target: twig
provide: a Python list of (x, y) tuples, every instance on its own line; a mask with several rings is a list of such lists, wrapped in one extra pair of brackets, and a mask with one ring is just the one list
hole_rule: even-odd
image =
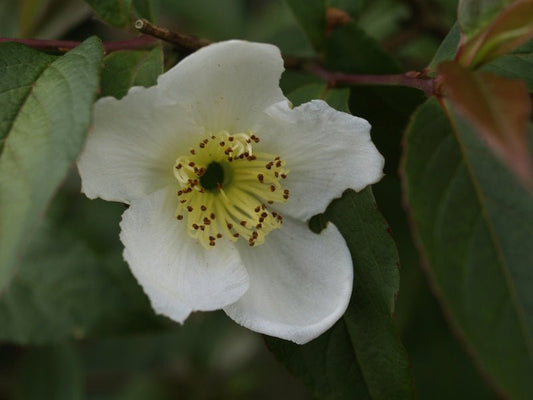
[[(45, 51), (60, 53), (66, 52), (78, 46), (82, 42), (76, 41), (46, 40), (36, 39), (4, 38), (0, 38), (0, 42), (15, 42), (27, 45), (33, 48)], [(157, 40), (149, 36), (141, 36), (136, 38), (127, 40), (110, 42), (104, 42), (103, 45), (105, 52), (111, 52), (121, 50), (128, 50), (149, 48), (154, 46), (157, 42)]]
[(431, 97), (435, 92), (435, 83), (434, 79), (426, 77), (422, 73), (414, 72), (409, 72), (404, 74), (382, 75), (354, 74), (350, 74), (338, 72), (332, 72), (327, 70), (317, 63), (312, 63), (307, 65), (307, 70), (325, 81), (330, 86), (334, 86), (338, 84), (357, 85), (382, 85), (403, 86), (415, 88), (423, 91), (426, 97)]
[(212, 43), (211, 41), (194, 36), (170, 31), (169, 29), (157, 26), (145, 19), (138, 19), (133, 26), (140, 32), (176, 45), (180, 49), (188, 53), (191, 53), (199, 49)]

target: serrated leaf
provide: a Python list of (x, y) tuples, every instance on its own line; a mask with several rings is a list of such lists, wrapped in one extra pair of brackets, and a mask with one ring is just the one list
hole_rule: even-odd
[(102, 71), (101, 82), (101, 96), (113, 96), (117, 98), (123, 97), (131, 86), (143, 86), (148, 87), (156, 84), (157, 78), (163, 71), (163, 56), (161, 47), (159, 46), (150, 51), (117, 51), (112, 53), (104, 58), (104, 67)]
[(440, 64), (438, 68), (442, 85), (448, 100), (448, 108), (453, 108), (472, 123), (477, 135), (492, 149), (526, 186), (533, 187), (533, 171), (531, 159), (527, 146), (526, 131), (531, 112), (531, 102), (526, 88), (522, 81), (514, 80), (509, 80), (487, 72), (476, 72), (470, 71), (453, 62), (445, 62)]
[[(2, 91), (0, 99), (1, 125), (3, 141), (0, 156), (0, 292), (4, 290), (12, 275), (28, 235), (41, 216), (54, 192), (80, 151), (90, 120), (91, 108), (98, 86), (102, 47), (98, 38), (90, 38), (62, 57), (54, 59), (22, 46), (8, 43), (0, 45), (0, 87)], [(35, 66), (21, 65), (21, 61), (34, 60)]]
[(285, 0), (292, 11), (299, 24), (304, 31), (314, 48), (319, 51), (323, 49), (325, 41), (326, 19), (326, 11), (325, 0), (308, 0), (304, 2), (297, 0)]
[(475, 68), (513, 50), (533, 38), (533, 0), (517, 0), (501, 10), (499, 14), (488, 26), (473, 37), (467, 36), (462, 41), (457, 60), (463, 65)]
[(115, 27), (121, 28), (131, 24), (131, 0), (85, 0), (102, 20)]
[(428, 272), (439, 297), (454, 325), (483, 369), (511, 399), (527, 399), (533, 391), (533, 299), (531, 288), (533, 284), (533, 247), (529, 245), (533, 228), (533, 203), (531, 195), (519, 184), (480, 141), (467, 122), (457, 116), (453, 126), (436, 100), (432, 98), (418, 110), (407, 132), (405, 143), (406, 151), (402, 166), (404, 192), (421, 253), (425, 259)]
[(376, 208), (371, 190), (366, 189), (359, 193), (347, 190), (342, 199), (333, 201), (324, 216), (336, 225), (344, 237), (350, 250), (354, 265), (354, 286), (350, 304), (342, 320), (322, 337), (304, 346), (298, 346), (275, 339), (268, 339), (269, 345), (279, 359), (304, 380), (318, 397), (329, 399), (358, 398), (385, 399), (408, 399), (414, 396), (410, 373), (405, 351), (399, 339), (391, 318), (399, 282), (398, 257), (393, 241), (387, 230), (386, 224)]
[(530, 93), (533, 92), (533, 41), (529, 42), (510, 53), (502, 56), (485, 65), (483, 69), (511, 79), (522, 79), (525, 83)]
[(47, 399), (50, 400), (80, 400), (85, 398), (81, 362), (73, 346), (68, 344), (32, 349), (23, 356), (17, 383), (16, 399), (35, 400)]
[(474, 36), (486, 26), (488, 25), (493, 18), (497, 16), (501, 9), (512, 2), (514, 0), (459, 0), (458, 11), (458, 21), (462, 32), (468, 39)]

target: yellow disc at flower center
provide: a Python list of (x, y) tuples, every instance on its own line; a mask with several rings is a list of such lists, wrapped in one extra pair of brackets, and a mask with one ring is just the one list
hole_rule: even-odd
[(234, 242), (240, 237), (248, 241), (250, 247), (263, 243), (267, 234), (274, 229), (281, 227), (283, 220), (282, 216), (270, 210), (268, 206), (276, 202), (285, 203), (289, 198), (289, 191), (282, 188), (281, 181), (287, 177), (288, 171), (285, 167), (285, 162), (276, 156), (255, 151), (254, 147), (261, 140), (253, 134), (245, 133), (230, 134), (224, 131), (204, 139), (186, 155), (178, 157), (174, 166), (174, 174), (179, 184), (176, 218), (187, 223), (188, 234), (199, 241), (206, 249), (215, 245), (217, 240), (225, 236)]

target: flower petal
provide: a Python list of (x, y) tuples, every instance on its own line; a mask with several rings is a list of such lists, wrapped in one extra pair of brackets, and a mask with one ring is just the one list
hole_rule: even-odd
[(331, 224), (319, 235), (312, 233), (305, 223), (286, 217), (282, 228), (271, 232), (264, 244), (256, 247), (239, 246), (239, 251), (249, 273), (250, 285), (248, 292), (235, 303), (223, 309), (230, 317), (247, 328), (266, 334), (303, 344), (317, 337), (328, 329), (342, 316), (348, 305), (351, 293), (353, 280), (353, 270), (351, 258), (344, 240), (335, 226)]
[(248, 276), (237, 251), (232, 243), (220, 240), (212, 250), (205, 250), (198, 242), (187, 235), (185, 225), (174, 218), (176, 198), (173, 189), (165, 188), (146, 197), (133, 201), (129, 209), (123, 214), (120, 237), (125, 247), (124, 256), (136, 278), (148, 296), (155, 311), (181, 323), (194, 310), (212, 310), (219, 309), (238, 300), (248, 288)]
[(272, 45), (233, 40), (209, 45), (190, 55), (158, 79), (158, 86), (171, 99), (175, 99), (189, 109), (197, 123), (213, 133), (225, 130), (231, 133), (246, 132), (259, 115), (269, 106), (285, 99), (279, 87), (279, 81), (283, 68), (283, 62), (278, 48)]
[(370, 133), (370, 125), (366, 120), (335, 110), (322, 100), (314, 100), (291, 110), (285, 102), (277, 104), (266, 111), (267, 115), (255, 128), (261, 139), (262, 149), (270, 153), (280, 155), (290, 172), (283, 184), (285, 188), (290, 190), (290, 199), (286, 204), (276, 205), (277, 209), (286, 215), (305, 220), (323, 211), (333, 199), (341, 196), (344, 190), (351, 188), (358, 191), (368, 185), (379, 181), (383, 175), (384, 158), (380, 154), (371, 140)]
[(78, 167), (82, 180), (82, 191), (90, 198), (100, 197), (107, 200), (129, 203), (133, 200), (155, 191), (175, 181), (172, 170), (176, 157), (188, 150), (203, 129), (195, 125), (182, 108), (177, 105), (164, 104), (156, 87), (149, 88), (133, 87), (123, 99), (117, 100), (111, 97), (102, 98), (95, 103), (94, 112), (94, 124), (88, 136), (85, 147), (78, 161)]

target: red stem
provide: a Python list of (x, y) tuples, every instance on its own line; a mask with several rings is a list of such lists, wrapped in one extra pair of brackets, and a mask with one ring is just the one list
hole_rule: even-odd
[(394, 74), (390, 75), (349, 74), (329, 71), (316, 63), (312, 63), (306, 67), (310, 72), (327, 82), (330, 86), (334, 86), (338, 84), (357, 85), (382, 85), (405, 86), (415, 88), (423, 91), (426, 97), (431, 97), (435, 92), (435, 82), (433, 78), (426, 77), (419, 73)]
[[(48, 51), (65, 52), (77, 46), (82, 42), (74, 41), (48, 40), (34, 39), (4, 38), (0, 38), (0, 42), (17, 42), (38, 49)], [(144, 35), (133, 39), (110, 42), (104, 42), (103, 45), (105, 52), (111, 52), (119, 50), (141, 49), (146, 48), (153, 47), (156, 42), (157, 44), (157, 39)]]

